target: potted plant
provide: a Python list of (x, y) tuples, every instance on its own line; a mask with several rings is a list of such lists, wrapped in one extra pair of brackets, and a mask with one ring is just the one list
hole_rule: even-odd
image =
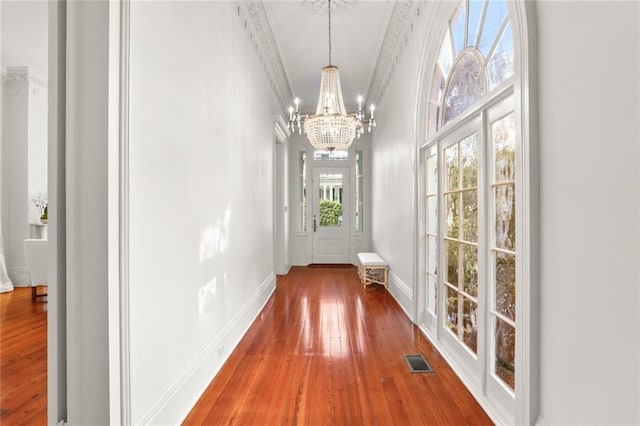
[(34, 203), (39, 213), (41, 223), (46, 224), (48, 223), (48, 201), (46, 193), (40, 192), (33, 200)]

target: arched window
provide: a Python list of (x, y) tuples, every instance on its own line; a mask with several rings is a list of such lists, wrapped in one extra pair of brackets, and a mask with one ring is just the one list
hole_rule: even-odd
[(464, 112), (487, 94), (494, 90), (514, 74), (514, 55), (512, 30), (506, 2), (499, 0), (463, 1), (457, 9), (446, 30), (441, 46), (433, 77), (429, 113), (429, 133), (432, 134)]
[(520, 109), (515, 105), (522, 85), (517, 81), (512, 18), (515, 6), (503, 0), (462, 0), (448, 17), (439, 48), (433, 49), (435, 66), (431, 75), (427, 77), (426, 140), (421, 147), (420, 202), (421, 221), (419, 225), (420, 257), (419, 267), (423, 292), (419, 304), (421, 324), (435, 339), (439, 348), (465, 376), (474, 394), (480, 395), (499, 412), (508, 414), (501, 421), (515, 423), (518, 386), (516, 341), (519, 337), (517, 293), (522, 262), (520, 230), (523, 213), (517, 202), (522, 196), (521, 158)]

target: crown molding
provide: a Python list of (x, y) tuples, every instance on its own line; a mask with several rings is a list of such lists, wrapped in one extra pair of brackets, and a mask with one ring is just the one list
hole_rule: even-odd
[(0, 67), (0, 75), (3, 83), (10, 83), (8, 84), (17, 83), (17, 84), (28, 83), (46, 89), (48, 84), (48, 81), (46, 76), (35, 71), (31, 68), (24, 66), (18, 67), (14, 66), (12, 67)]
[[(315, 13), (325, 15), (328, 11), (328, 0), (302, 0), (298, 2), (302, 5), (302, 6)], [(333, 0), (332, 5), (332, 14), (337, 14), (343, 11), (351, 9), (359, 0)]]
[(427, 0), (405, 0), (396, 2), (389, 23), (378, 58), (368, 92), (367, 101), (379, 104), (390, 82), (394, 72), (407, 45), (413, 32), (415, 24), (423, 15), (422, 10)]
[(288, 80), (264, 7), (263, 2), (259, 0), (245, 0), (237, 5), (237, 14), (249, 38), (249, 41), (255, 49), (259, 59), (268, 76), (272, 90), (276, 96), (282, 111), (286, 111), (286, 108), (293, 96)]
[(29, 93), (40, 96), (47, 96), (48, 90), (48, 82), (46, 76), (35, 71), (31, 68), (24, 66), (0, 67), (0, 79), (2, 83), (2, 94), (12, 96), (20, 96)]

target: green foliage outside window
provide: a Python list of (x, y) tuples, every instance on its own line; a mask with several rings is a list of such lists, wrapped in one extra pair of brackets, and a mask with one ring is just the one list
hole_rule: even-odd
[(320, 226), (335, 226), (339, 224), (342, 213), (342, 204), (336, 201), (326, 200), (321, 200), (320, 203)]

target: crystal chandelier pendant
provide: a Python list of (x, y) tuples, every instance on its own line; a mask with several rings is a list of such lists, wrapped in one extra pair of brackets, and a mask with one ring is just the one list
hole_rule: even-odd
[(329, 151), (338, 150), (347, 150), (355, 138), (360, 122), (354, 115), (347, 115), (343, 100), (338, 68), (332, 65), (322, 68), (321, 84), (318, 102), (315, 115), (308, 117), (304, 122), (304, 129), (311, 143), (316, 149)]
[[(338, 150), (343, 151), (347, 150), (355, 138), (364, 133), (363, 122), (365, 118), (362, 109), (363, 96), (358, 96), (358, 111), (354, 114), (347, 114), (343, 100), (338, 67), (331, 64), (331, 54), (332, 50), (331, 37), (331, 0), (328, 0), (328, 30), (329, 64), (322, 69), (320, 91), (315, 115), (310, 116), (306, 114), (302, 115), (298, 110), (299, 104), (299, 99), (295, 98), (295, 109), (290, 105), (289, 110), (289, 130), (302, 133), (302, 126), (310, 142), (315, 149), (330, 151)], [(370, 106), (371, 112), (368, 122), (369, 133), (376, 125), (374, 117), (374, 104)]]

